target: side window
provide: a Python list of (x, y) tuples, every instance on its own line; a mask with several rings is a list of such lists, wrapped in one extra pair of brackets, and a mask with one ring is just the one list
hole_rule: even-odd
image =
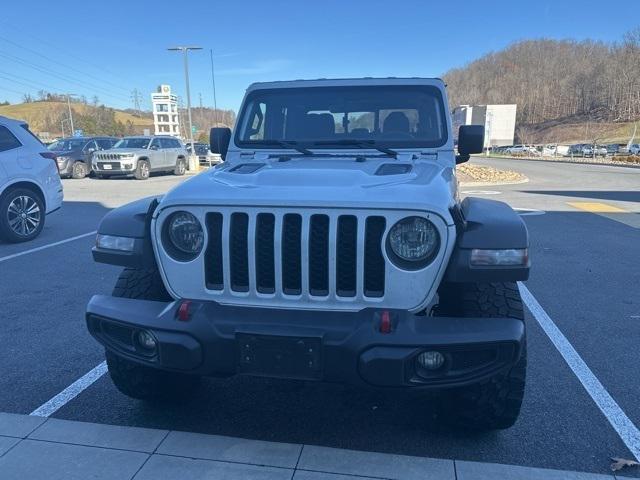
[(20, 147), (22, 145), (19, 141), (9, 130), (9, 129), (3, 126), (0, 126), (0, 152), (6, 151)]
[(167, 138), (161, 138), (160, 140), (160, 144), (162, 149), (169, 149), (174, 148), (172, 144), (172, 143), (171, 139)]
[(98, 147), (95, 141), (94, 142), (93, 140), (89, 142), (84, 146), (83, 151), (86, 152), (90, 150), (90, 149), (97, 150), (98, 150)]
[(96, 141), (99, 150), (105, 150), (110, 149), (113, 145), (114, 144), (112, 140), (108, 139), (99, 139)]
[(153, 138), (149, 146), (149, 149), (158, 149), (162, 148), (160, 143), (160, 139), (158, 138)]
[(173, 148), (182, 148), (182, 146), (179, 140), (177, 139), (172, 139)]

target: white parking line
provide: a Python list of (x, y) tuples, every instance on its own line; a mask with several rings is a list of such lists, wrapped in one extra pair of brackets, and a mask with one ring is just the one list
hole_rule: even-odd
[(76, 236), (72, 237), (56, 242), (48, 244), (38, 247), (21, 252), (10, 255), (4, 257), (0, 257), (0, 263), (8, 260), (40, 251), (56, 246), (80, 239), (89, 236), (94, 235), (98, 232), (96, 230)]
[(523, 301), (578, 379), (619, 436), (636, 459), (640, 462), (640, 432), (612, 397), (583, 360), (568, 340), (562, 333), (524, 284), (518, 282)]
[(107, 372), (106, 362), (104, 361), (84, 375), (48, 401), (29, 414), (33, 416), (48, 417), (66, 404), (95, 382)]

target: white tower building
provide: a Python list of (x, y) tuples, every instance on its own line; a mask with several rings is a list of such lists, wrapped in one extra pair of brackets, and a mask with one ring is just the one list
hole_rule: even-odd
[(171, 87), (168, 85), (160, 85), (155, 93), (151, 93), (153, 112), (155, 135), (168, 135), (180, 137), (179, 119), (178, 110), (177, 96), (171, 93)]

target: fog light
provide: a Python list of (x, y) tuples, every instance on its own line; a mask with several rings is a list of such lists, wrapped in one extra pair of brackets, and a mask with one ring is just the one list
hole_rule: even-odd
[(428, 370), (436, 370), (443, 366), (445, 359), (444, 355), (437, 351), (427, 351), (418, 355), (417, 360), (419, 365), (424, 368)]
[(151, 351), (156, 349), (157, 343), (155, 338), (150, 332), (145, 330), (142, 330), (137, 333), (137, 342), (140, 347), (146, 350)]

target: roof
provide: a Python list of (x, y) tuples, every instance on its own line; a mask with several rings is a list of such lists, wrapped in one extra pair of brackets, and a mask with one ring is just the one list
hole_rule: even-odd
[(251, 84), (247, 90), (259, 89), (282, 88), (320, 87), (325, 86), (344, 86), (399, 85), (435, 85), (445, 87), (444, 80), (438, 78), (408, 77), (404, 78), (400, 77), (373, 78), (375, 77), (365, 77), (361, 78), (353, 78), (333, 79), (323, 78), (319, 79), (279, 81), (267, 82), (259, 82)]

